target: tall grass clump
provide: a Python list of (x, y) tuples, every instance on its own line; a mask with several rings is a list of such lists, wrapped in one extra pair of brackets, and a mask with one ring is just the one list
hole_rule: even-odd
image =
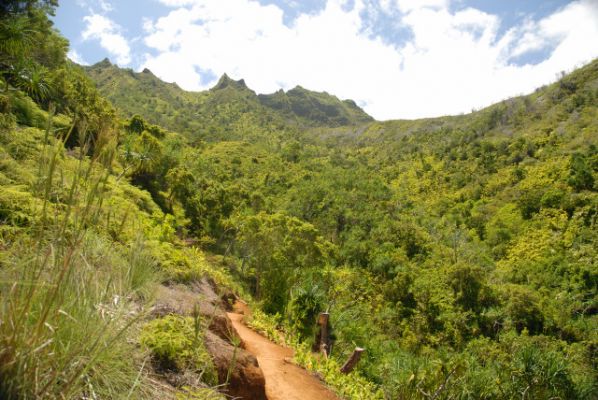
[[(145, 252), (142, 241), (118, 244), (110, 240), (100, 218), (105, 209), (104, 201), (108, 194), (109, 166), (112, 162), (116, 143), (115, 135), (107, 128), (93, 136), (88, 134), (84, 124), (75, 122), (69, 131), (59, 138), (54, 137), (50, 115), (43, 139), (32, 158), (38, 159), (36, 178), (29, 188), (39, 205), (30, 210), (32, 222), (18, 230), (8, 239), (4, 238), (4, 255), (0, 260), (0, 399), (119, 398), (123, 392), (132, 395), (132, 388), (140, 374), (131, 356), (134, 345), (125, 340), (126, 331), (137, 319), (135, 300), (147, 295), (149, 286), (155, 281), (153, 259)], [(76, 126), (80, 143), (76, 158), (66, 155), (64, 145)]]

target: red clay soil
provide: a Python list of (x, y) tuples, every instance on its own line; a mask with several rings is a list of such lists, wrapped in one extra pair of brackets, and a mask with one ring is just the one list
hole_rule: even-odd
[(249, 314), (249, 310), (245, 304), (237, 302), (234, 307), (235, 312), (227, 313), (233, 325), (243, 342), (245, 349), (256, 357), (264, 375), (265, 381), (266, 394), (269, 400), (338, 400), (338, 398), (317, 379), (305, 370), (284, 360), (292, 358), (293, 354), (292, 350), (274, 343), (247, 327), (243, 322), (243, 316)]

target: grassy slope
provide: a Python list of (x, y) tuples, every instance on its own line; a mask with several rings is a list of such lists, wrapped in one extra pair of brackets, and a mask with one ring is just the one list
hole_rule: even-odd
[[(185, 247), (174, 234), (173, 219), (167, 219), (148, 193), (132, 185), (121, 176), (121, 167), (114, 157), (114, 142), (107, 142), (103, 150), (97, 147), (91, 157), (77, 148), (67, 149), (54, 135), (55, 124), (46, 131), (28, 125), (23, 116), (23, 124), (3, 129), (0, 138), (0, 267), (0, 296), (2, 300), (0, 311), (0, 377), (0, 398), (77, 398), (81, 396), (98, 396), (102, 398), (163, 398), (175, 395), (175, 390), (164, 391), (149, 371), (149, 354), (139, 343), (137, 334), (147, 318), (155, 286), (163, 281), (187, 282), (209, 274), (222, 284), (232, 284), (224, 273), (211, 268), (201, 251)], [(28, 114), (37, 116), (38, 125), (47, 125), (49, 116), (30, 101)], [(58, 116), (54, 121), (69, 125), (68, 117)]]

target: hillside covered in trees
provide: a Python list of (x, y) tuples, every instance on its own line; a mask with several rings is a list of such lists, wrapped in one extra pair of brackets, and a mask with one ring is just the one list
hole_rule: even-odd
[(299, 86), (286, 92), (280, 91), (267, 95), (258, 95), (245, 84), (244, 80), (236, 81), (224, 74), (210, 91), (202, 92), (185, 92), (176, 85), (163, 82), (146, 68), (140, 74), (129, 69), (121, 69), (105, 60), (84, 69), (97, 84), (102, 94), (121, 110), (125, 117), (130, 117), (136, 114), (143, 116), (147, 121), (177, 132), (210, 141), (219, 140), (248, 139), (246, 126), (272, 129), (272, 133), (293, 126), (299, 129), (310, 126), (352, 126), (374, 121), (351, 100), (341, 101), (337, 98), (328, 94), (309, 91)]
[[(209, 319), (148, 316), (145, 310), (153, 305), (157, 286), (195, 285), (206, 277), (252, 302), (255, 310), (253, 326), (268, 334), (279, 329), (296, 349), (296, 362), (320, 374), (343, 399), (595, 399), (598, 392), (598, 59), (531, 94), (507, 100), (471, 114), (410, 121), (375, 121), (352, 102), (301, 88), (259, 96), (243, 83), (224, 76), (212, 90), (191, 93), (159, 80), (148, 70), (138, 73), (116, 67), (106, 60), (85, 69), (65, 59), (68, 43), (52, 28), (46, 15), (56, 5), (51, 1), (15, 2), (1, 9), (0, 89), (0, 398), (157, 398), (159, 390), (144, 364), (158, 361), (177, 370), (193, 370), (203, 381), (192, 388), (175, 388), (177, 398), (217, 398), (216, 379), (203, 339)], [(311, 354), (318, 313), (329, 311), (333, 342), (329, 360)], [(337, 371), (356, 346), (367, 349), (349, 378)]]

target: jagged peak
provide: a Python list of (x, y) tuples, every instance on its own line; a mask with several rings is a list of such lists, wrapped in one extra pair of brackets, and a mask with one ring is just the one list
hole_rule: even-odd
[(227, 75), (228, 74), (224, 73), (217, 83), (212, 89), (213, 90), (218, 90), (223, 89), (227, 87), (233, 87), (241, 89), (248, 89), (248, 88), (244, 80), (245, 79), (235, 80), (234, 80)]
[(153, 75), (152, 71), (147, 68), (144, 68), (142, 71), (142, 73), (146, 74), (150, 74)]
[(93, 65), (95, 67), (110, 67), (114, 65), (110, 62), (110, 61), (107, 57)]

